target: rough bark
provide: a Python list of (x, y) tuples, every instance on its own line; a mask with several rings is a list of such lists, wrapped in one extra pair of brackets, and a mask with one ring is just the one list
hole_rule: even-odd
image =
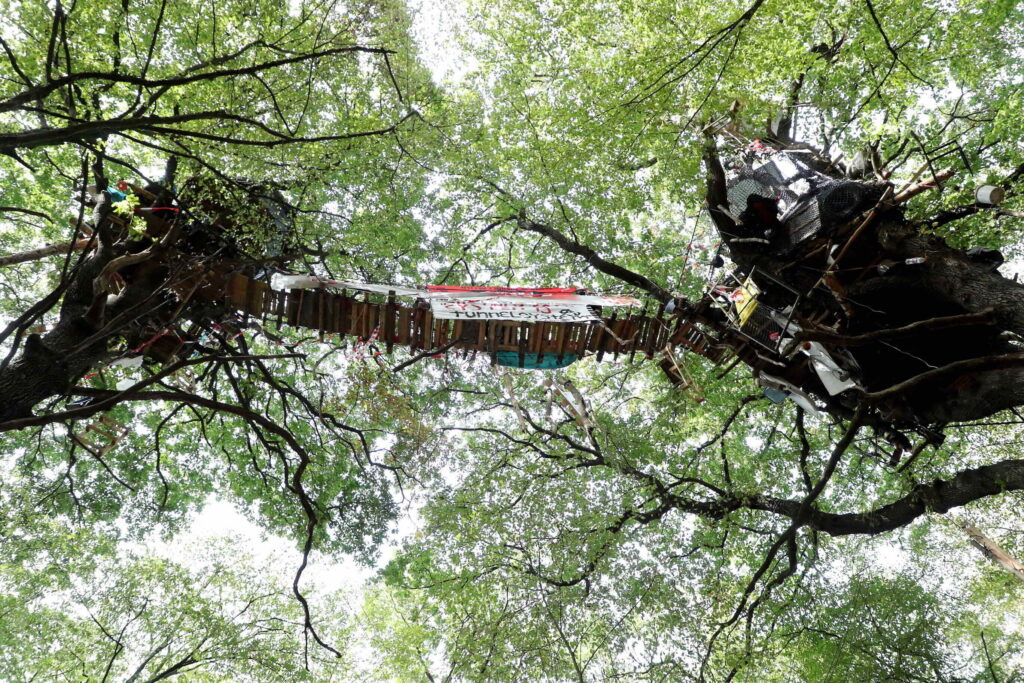
[[(954, 508), (963, 506), (986, 497), (1024, 489), (1024, 459), (1011, 459), (973, 469), (963, 470), (947, 480), (936, 480), (930, 483), (917, 485), (908, 494), (893, 502), (864, 513), (831, 513), (816, 509), (807, 512), (807, 525), (819, 531), (834, 536), (879, 534), (904, 527), (928, 512), (944, 513)], [(777, 513), (794, 519), (800, 511), (801, 502), (755, 496), (740, 502), (740, 506)]]
[[(30, 334), (26, 338), (20, 354), (0, 371), (0, 422), (31, 416), (33, 407), (46, 399), (62, 395), (108, 355), (108, 344), (112, 338), (145, 328), (152, 321), (162, 302), (161, 294), (167, 284), (167, 267), (140, 267), (118, 295), (110, 297), (98, 283), (118, 259), (123, 259), (128, 250), (127, 242), (109, 244), (109, 240), (84, 256), (80, 264), (68, 273), (67, 287), (60, 305), (58, 319), (53, 329), (42, 335)], [(152, 255), (161, 252), (163, 246), (154, 243)]]
[[(897, 231), (888, 223), (879, 225), (877, 240), (882, 256), (901, 261), (910, 258), (926, 258), (926, 262), (911, 266), (897, 266), (885, 275), (867, 278), (849, 291), (850, 298), (894, 310), (915, 311), (909, 318), (900, 318), (899, 322), (909, 323), (943, 313), (953, 315), (991, 312), (992, 325), (969, 325), (938, 333), (923, 334), (899, 346), (907, 352), (903, 365), (910, 374), (924, 373), (938, 367), (968, 359), (1001, 356), (1008, 358), (1021, 352), (1022, 347), (1008, 342), (1001, 333), (1008, 332), (1024, 338), (1024, 286), (1005, 277), (989, 267), (971, 260), (963, 251), (952, 248), (937, 236), (919, 234), (913, 226), (903, 226)], [(907, 393), (906, 398), (915, 418), (932, 424), (974, 420), (1024, 403), (1024, 370), (1013, 367), (1019, 363), (1008, 362), (989, 369), (974, 369), (965, 365), (963, 373), (923, 383)]]

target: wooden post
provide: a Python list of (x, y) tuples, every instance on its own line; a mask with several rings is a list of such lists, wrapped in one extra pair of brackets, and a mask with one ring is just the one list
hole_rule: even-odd
[(385, 337), (386, 347), (387, 354), (391, 355), (394, 343), (395, 294), (393, 290), (389, 291), (385, 308), (385, 316), (383, 326), (383, 333)]
[(519, 368), (525, 368), (525, 356), (528, 346), (528, 331), (532, 331), (532, 323), (520, 323), (518, 328), (519, 334), (518, 342), (519, 352)]

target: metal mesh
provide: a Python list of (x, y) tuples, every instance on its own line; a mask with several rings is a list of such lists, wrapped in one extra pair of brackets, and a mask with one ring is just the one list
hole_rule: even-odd
[(775, 195), (774, 189), (770, 186), (761, 182), (754, 178), (743, 178), (737, 182), (728, 189), (727, 196), (729, 203), (729, 211), (733, 218), (738, 218), (746, 207), (747, 199), (749, 196), (758, 195), (765, 197), (771, 197)]
[(833, 179), (812, 170), (797, 160), (780, 154), (776, 159), (755, 168), (749, 165), (743, 168), (728, 189), (729, 212), (736, 219), (745, 210), (748, 196), (756, 195), (777, 200), (780, 214), (779, 219), (785, 228), (785, 234), (774, 239), (778, 247), (787, 250), (823, 231), (833, 230), (850, 220), (871, 201), (877, 198), (878, 188), (852, 181)]
[(739, 329), (748, 338), (773, 352), (777, 351), (782, 338), (783, 327), (775, 320), (770, 307), (761, 304), (756, 308)]
[(818, 202), (812, 199), (796, 206), (782, 221), (786, 228), (788, 242), (786, 247), (792, 247), (811, 237), (821, 229), (821, 222)]
[[(711, 295), (722, 308), (734, 327), (746, 338), (772, 353), (778, 353), (787, 329), (799, 305), (800, 295), (789, 286), (765, 272), (754, 268), (747, 277), (740, 270), (729, 273), (717, 284), (710, 288)], [(737, 304), (736, 292), (741, 290), (750, 295)], [(766, 290), (771, 290), (772, 305), (766, 304)]]

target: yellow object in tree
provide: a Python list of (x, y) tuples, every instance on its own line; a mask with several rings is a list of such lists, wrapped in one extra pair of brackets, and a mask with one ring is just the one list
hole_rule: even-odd
[(749, 276), (740, 287), (733, 291), (729, 298), (733, 301), (739, 321), (740, 328), (744, 325), (756, 309), (758, 305), (757, 298), (761, 291)]

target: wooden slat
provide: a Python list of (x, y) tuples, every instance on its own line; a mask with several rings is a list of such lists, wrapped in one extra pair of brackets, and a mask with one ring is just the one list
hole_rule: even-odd
[(536, 360), (539, 365), (543, 358), (549, 332), (549, 323), (545, 322), (540, 322), (537, 328), (537, 340), (534, 347), (537, 354)]
[(403, 305), (399, 310), (398, 323), (398, 344), (405, 346), (410, 345), (410, 339), (411, 309)]
[(497, 327), (501, 324), (493, 321), (487, 321), (486, 325), (487, 329), (487, 351), (490, 355), (491, 363), (492, 365), (496, 363), (496, 352), (498, 331)]
[(275, 314), (277, 319), (276, 326), (279, 330), (282, 327), (287, 306), (288, 294), (285, 290), (277, 293), (275, 305), (276, 309)]
[(414, 331), (416, 343), (416, 348), (422, 350), (424, 347), (425, 330), (424, 325), (426, 314), (426, 309), (421, 307), (416, 309), (415, 314), (414, 327)]
[(261, 324), (265, 325), (268, 315), (272, 310), (273, 305), (276, 301), (276, 291), (268, 289), (264, 294), (260, 317)]
[(601, 345), (606, 332), (604, 328), (607, 324), (603, 319), (600, 324), (595, 324), (595, 330), (588, 345), (588, 350), (598, 352), (600, 353)]
[(525, 367), (525, 358), (529, 345), (529, 337), (533, 330), (534, 323), (521, 323), (519, 330), (519, 337), (518, 341), (519, 355), (518, 359), (520, 368)]
[(364, 339), (369, 340), (373, 337), (374, 333), (379, 329), (380, 319), (380, 309), (378, 304), (367, 302), (366, 331)]
[(628, 319), (628, 327), (627, 334), (630, 336), (622, 336), (623, 339), (630, 342), (628, 349), (629, 353), (628, 360), (631, 364), (633, 360), (638, 348), (642, 343), (643, 324), (646, 319), (646, 308), (644, 308), (639, 316), (634, 316), (630, 315)]
[(228, 287), (228, 298), (232, 306), (237, 309), (242, 308), (245, 304), (249, 279), (240, 275), (236, 275), (230, 281)]
[(486, 349), (486, 335), (489, 323), (486, 321), (479, 321), (476, 341), (475, 350), (482, 351)]
[(340, 334), (348, 336), (350, 332), (351, 318), (353, 311), (353, 300), (348, 296), (347, 291), (343, 289), (342, 294), (344, 301), (340, 318), (339, 331)]
[(360, 339), (363, 322), (363, 318), (365, 315), (365, 304), (353, 295), (351, 302), (351, 317), (347, 334)]
[[(597, 348), (597, 360), (601, 361), (607, 349), (609, 341), (613, 341), (615, 340), (602, 329)], [(618, 313), (617, 309), (613, 313), (611, 317), (605, 320), (605, 326), (610, 330), (614, 331), (614, 327)]]
[(341, 297), (332, 291), (328, 296), (326, 328), (329, 336), (337, 334), (341, 309), (340, 303)]
[(539, 348), (539, 342), (540, 331), (543, 323), (535, 323), (529, 323), (527, 338), (528, 339), (527, 346), (527, 351), (531, 353), (537, 353)]
[(588, 326), (577, 323), (572, 326), (570, 339), (567, 348), (567, 352), (582, 356), (582, 350), (581, 346), (582, 342), (585, 338)]
[(393, 351), (395, 331), (394, 333), (395, 303), (395, 296), (393, 291), (390, 291), (387, 298), (383, 328), (387, 353), (390, 355)]
[(254, 310), (258, 300), (259, 294), (259, 287), (262, 283), (250, 280), (247, 284), (247, 289), (244, 308), (243, 307), (245, 321), (248, 322), (249, 316)]
[(294, 290), (289, 290), (287, 306), (286, 319), (287, 324), (291, 326), (296, 326), (298, 323), (300, 298), (300, 290)]
[(359, 325), (357, 331), (358, 338), (364, 342), (368, 339), (370, 331), (370, 303), (365, 299), (359, 302), (360, 308)]
[(448, 321), (443, 319), (435, 319), (435, 344), (434, 348), (440, 348), (448, 342)]
[(297, 310), (296, 319), (294, 325), (300, 327), (307, 327), (306, 319), (304, 315), (304, 308), (307, 298), (305, 289), (299, 289), (298, 292)]
[[(452, 338), (457, 340), (462, 338), (464, 324), (462, 320), (457, 320), (454, 325)], [(457, 343), (456, 347), (457, 349), (459, 345)]]
[(559, 333), (560, 335), (556, 360), (556, 364), (562, 364), (568, 342), (572, 331), (572, 324), (564, 324), (564, 323), (559, 326)]
[(317, 329), (320, 340), (323, 340), (325, 329), (325, 318), (326, 292), (321, 289), (316, 291), (317, 319)]
[(581, 337), (579, 348), (580, 348), (580, 356), (584, 355), (591, 350), (594, 340), (600, 329), (599, 324), (591, 322), (586, 325), (584, 333)]
[(319, 296), (319, 290), (307, 290), (304, 297), (303, 314), (303, 327), (313, 330), (317, 329), (317, 300)]
[(658, 307), (657, 314), (650, 320), (645, 346), (646, 358), (652, 359), (656, 344), (660, 335), (662, 327), (662, 321), (664, 306), (663, 304)]

